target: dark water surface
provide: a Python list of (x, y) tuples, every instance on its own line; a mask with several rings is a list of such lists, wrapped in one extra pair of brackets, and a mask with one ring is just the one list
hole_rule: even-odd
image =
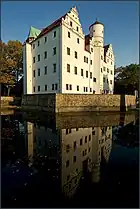
[(135, 113), (132, 117), (128, 117), (124, 114), (108, 116), (108, 113), (102, 116), (98, 115), (84, 116), (49, 116), (45, 114), (19, 113), (10, 114), (1, 115), (1, 124), (2, 128), (1, 135), (1, 164), (2, 168), (1, 173), (2, 207), (68, 207), (127, 207), (139, 207), (139, 119)]

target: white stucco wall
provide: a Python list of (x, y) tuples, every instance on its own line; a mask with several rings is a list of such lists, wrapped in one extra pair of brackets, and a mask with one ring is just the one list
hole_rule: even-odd
[[(109, 47), (106, 57), (105, 63), (101, 58), (101, 54), (104, 58), (104, 50), (103, 46), (104, 40), (104, 28), (102, 24), (93, 25), (90, 29), (90, 35), (93, 36), (88, 47), (89, 49), (93, 48), (93, 50), (89, 52), (85, 50), (85, 35), (84, 35), (77, 11), (75, 9), (71, 9), (70, 11), (62, 22), (62, 25), (55, 28), (47, 34), (34, 41), (30, 44), (26, 43), (26, 44), (23, 48), (24, 60), (23, 58), (24, 68), (24, 94), (30, 94), (59, 93), (71, 93), (92, 94), (94, 90), (96, 94), (100, 94), (102, 90), (108, 90), (113, 93), (114, 85), (114, 57), (112, 47)], [(67, 90), (65, 84), (72, 85), (72, 90)], [(57, 90), (52, 90), (52, 84), (57, 84)], [(103, 82), (103, 76), (108, 78), (109, 83)], [(56, 55), (53, 56), (53, 47), (56, 47)], [(53, 64), (56, 64), (56, 73), (53, 72)], [(70, 64), (70, 72), (67, 72), (67, 64)], [(70, 48), (70, 55), (67, 55), (67, 47)], [(47, 59), (44, 59), (44, 52), (47, 51)], [(47, 65), (47, 75), (44, 74), (44, 69)], [(88, 58), (88, 63), (84, 62), (84, 56)], [(40, 54), (40, 60), (38, 63), (37, 59), (38, 54)], [(77, 76), (74, 71), (74, 67), (77, 67)], [(81, 76), (81, 69), (83, 69), (84, 76)], [(75, 58), (75, 51), (77, 52), (78, 58)], [(37, 62), (33, 63), (33, 58), (34, 56)], [(56, 36), (54, 39), (53, 34), (56, 30)], [(47, 41), (45, 44), (44, 39), (47, 36)], [(38, 69), (40, 69), (40, 76), (38, 76)], [(86, 71), (88, 71), (88, 79), (86, 76)], [(92, 72), (92, 78), (90, 78), (90, 72)], [(70, 32), (70, 39), (68, 36), (68, 32)], [(103, 70), (103, 67), (106, 67), (106, 71)], [(35, 79), (33, 73), (35, 69)], [(94, 82), (93, 78), (96, 78), (96, 82)], [(45, 85), (47, 85), (47, 90), (45, 90)], [(40, 86), (40, 91), (38, 91), (38, 86)], [(77, 86), (79, 86), (79, 91), (77, 91)], [(79, 43), (77, 43), (77, 38), (79, 39)], [(35, 43), (35, 49), (32, 48)], [(92, 65), (90, 64), (90, 60), (92, 60)], [(107, 73), (107, 68), (109, 69), (109, 73)], [(38, 41), (41, 43), (37, 46)], [(112, 57), (108, 55), (112, 53)], [(110, 84), (110, 80), (112, 80), (112, 84)], [(103, 71), (101, 73), (101, 67)], [(112, 76), (110, 71), (112, 70)], [(35, 92), (33, 91), (35, 86)]]
[[(60, 50), (60, 30), (62, 30), (58, 27), (57, 27), (50, 32), (39, 39), (38, 39), (32, 43), (32, 58), (35, 57), (36, 59), (36, 61), (33, 65), (32, 71), (35, 70), (36, 72), (35, 79), (33, 76), (33, 86), (35, 86), (36, 88), (36, 92), (34, 92), (39, 94), (46, 93), (54, 93), (54, 92), (58, 93), (60, 88), (60, 55), (61, 57)], [(52, 90), (52, 84), (58, 84), (58, 90)], [(54, 74), (53, 69), (53, 64), (56, 64), (56, 71)], [(56, 55), (53, 55), (53, 48), (56, 47)], [(47, 57), (48, 58), (44, 59), (44, 52), (47, 51)], [(37, 61), (38, 55), (39, 53), (40, 55), (40, 62)], [(47, 66), (47, 74), (45, 74), (45, 66)], [(55, 30), (56, 31), (56, 35), (55, 39), (53, 36)], [(40, 86), (40, 91), (39, 93), (37, 88), (39, 85)], [(40, 69), (40, 76), (38, 76), (38, 69)], [(47, 37), (47, 41), (45, 44), (44, 38)], [(35, 49), (33, 49), (33, 44), (35, 44), (36, 45)], [(47, 91), (45, 91), (45, 85), (47, 85)], [(37, 46), (38, 41), (40, 41), (40, 45), (38, 46)]]
[(32, 60), (31, 45), (28, 43), (26, 43), (23, 47), (23, 64), (24, 80), (24, 94), (30, 94), (34, 93), (32, 91), (33, 82), (32, 84)]

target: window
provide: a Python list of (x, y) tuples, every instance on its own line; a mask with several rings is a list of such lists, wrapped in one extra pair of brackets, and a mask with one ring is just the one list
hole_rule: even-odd
[(56, 47), (54, 47), (53, 50), (53, 55), (56, 55)]
[(70, 39), (70, 32), (68, 32), (68, 36)]
[(76, 28), (77, 32), (79, 29), (77, 26)]
[(53, 64), (53, 71), (55, 74), (56, 70), (56, 64)]
[(85, 155), (87, 155), (87, 149), (85, 149)]
[(67, 47), (67, 55), (70, 55), (70, 48)]
[(70, 72), (70, 64), (67, 64), (67, 72)]
[(112, 62), (111, 60), (111, 64), (112, 66)]
[(67, 181), (69, 181), (70, 177), (70, 175), (67, 176)]
[(92, 88), (90, 88), (90, 92), (92, 92)]
[(76, 160), (76, 156), (73, 157), (73, 161), (75, 164)]
[(107, 62), (109, 62), (109, 59), (107, 59)]
[(88, 92), (88, 87), (86, 87), (86, 92)]
[(66, 161), (66, 167), (70, 166), (69, 165), (69, 161), (70, 160)]
[(54, 84), (52, 84), (52, 90), (54, 90)]
[(80, 140), (80, 145), (82, 145), (82, 137)]
[(47, 57), (47, 51), (45, 51), (44, 54), (44, 59), (48, 58)]
[(38, 45), (39, 47), (40, 43), (38, 40)]
[(111, 74), (113, 74), (112, 70), (111, 69)]
[(93, 81), (96, 82), (96, 78), (94, 76)]
[(35, 57), (33, 57), (33, 63), (35, 63)]
[(44, 37), (44, 41), (46, 44), (47, 40), (47, 37)]
[(77, 60), (77, 52), (75, 50), (75, 57)]
[(89, 135), (89, 141), (91, 141), (91, 135)]
[(54, 31), (53, 36), (55, 39), (56, 35), (56, 31)]
[(90, 77), (92, 80), (92, 72), (90, 72)]
[(40, 53), (38, 56), (38, 63), (40, 60)]
[(84, 56), (84, 62), (88, 63), (88, 58)]
[(91, 48), (91, 52), (93, 52), (93, 48)]
[(90, 60), (90, 64), (92, 65), (92, 60)]
[(33, 72), (33, 77), (35, 77), (35, 69)]
[(112, 80), (110, 80), (110, 84), (112, 84)]
[(69, 184), (69, 191), (71, 188), (71, 184)]
[(107, 84), (108, 82), (108, 77), (107, 79)]
[(76, 141), (74, 141), (74, 150), (76, 147)]
[(58, 84), (55, 84), (55, 90), (59, 89), (58, 88)]
[(76, 131), (80, 130), (78, 129), (80, 128), (76, 128)]
[(70, 83), (70, 90), (72, 90), (72, 85)]
[(105, 67), (103, 67), (104, 71), (106, 70)]
[(68, 145), (70, 144), (66, 145), (66, 152), (68, 153), (70, 150), (70, 145)]
[(88, 79), (88, 71), (86, 71), (86, 76)]
[(38, 76), (40, 76), (40, 69), (38, 69)]
[(47, 72), (47, 66), (45, 66), (44, 69), (44, 73), (46, 76)]
[(70, 25), (72, 28), (72, 21), (70, 21)]
[(83, 69), (81, 69), (81, 76), (83, 76)]
[(109, 69), (107, 67), (107, 73), (109, 73)]
[(90, 152), (90, 147), (88, 151)]
[(85, 91), (85, 86), (84, 88), (84, 93)]
[(84, 150), (82, 155), (84, 156), (85, 155), (84, 152)]
[(35, 85), (33, 88), (33, 92), (35, 92)]
[(87, 136), (85, 136), (85, 143), (87, 143)]
[(68, 90), (68, 84), (66, 84), (66, 90)]
[(103, 79), (103, 82), (105, 82), (105, 76)]
[(77, 67), (74, 67), (74, 72), (77, 76)]
[(35, 44), (33, 44), (33, 49), (35, 49)]
[(102, 69), (101, 67), (101, 71), (102, 73)]
[(40, 86), (38, 86), (38, 91), (40, 91)]
[(86, 57), (84, 55), (84, 62), (86, 62)]
[(95, 131), (92, 131), (92, 135), (95, 135)]
[(79, 86), (77, 86), (77, 91), (79, 91)]
[(77, 42), (79, 45), (79, 38), (77, 38)]
[(103, 60), (103, 56), (101, 54), (101, 60)]
[(47, 85), (45, 85), (45, 91), (47, 91)]

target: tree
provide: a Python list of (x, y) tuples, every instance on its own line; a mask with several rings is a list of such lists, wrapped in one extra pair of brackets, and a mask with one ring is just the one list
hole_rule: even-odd
[(0, 42), (0, 47), (1, 51), (0, 56), (0, 64), (1, 68), (0, 73), (0, 84), (3, 84), (7, 86), (8, 88), (8, 96), (10, 93), (11, 86), (12, 88), (17, 81), (18, 83), (19, 76), (21, 76), (23, 72), (22, 63), (22, 44), (18, 41), (8, 41), (8, 43), (6, 44), (1, 41)]
[(134, 94), (134, 90), (139, 90), (139, 77), (140, 69), (140, 65), (135, 64), (131, 64), (128, 66), (124, 67), (120, 67), (116, 69), (115, 70), (115, 77), (114, 92), (117, 93)]

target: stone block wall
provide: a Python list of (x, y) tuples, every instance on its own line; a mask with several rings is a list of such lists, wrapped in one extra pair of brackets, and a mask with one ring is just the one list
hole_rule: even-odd
[(34, 108), (38, 107), (38, 109), (42, 110), (58, 112), (77, 112), (96, 111), (98, 110), (103, 111), (120, 111), (120, 107), (135, 107), (136, 105), (136, 100), (135, 96), (129, 95), (98, 95), (94, 94), (96, 95), (70, 94), (55, 94), (54, 92), (54, 94), (24, 95), (22, 101), (22, 106), (35, 109)]

